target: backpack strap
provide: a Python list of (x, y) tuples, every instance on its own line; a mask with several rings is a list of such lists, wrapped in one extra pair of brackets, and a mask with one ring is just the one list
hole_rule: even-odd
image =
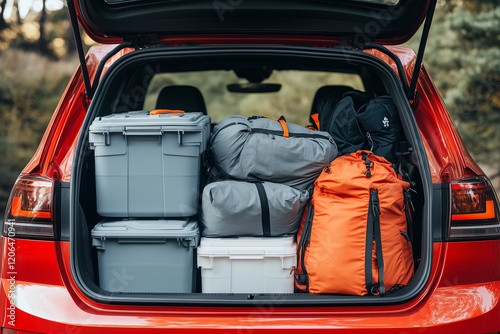
[(297, 254), (297, 258), (300, 259), (300, 265), (302, 270), (302, 274), (296, 274), (295, 277), (296, 280), (299, 285), (306, 285), (306, 292), (309, 292), (309, 281), (306, 267), (305, 266), (305, 253), (307, 245), (309, 242), (311, 234), (313, 218), (314, 218), (314, 207), (312, 204), (312, 198), (313, 188), (309, 189), (310, 197), (307, 206), (307, 213), (302, 232), (300, 240), (298, 242)]
[(382, 247), (381, 237), (380, 218), (380, 214), (381, 214), (380, 210), (378, 192), (376, 189), (373, 193), (374, 199), (372, 203), (373, 207), (374, 215), (374, 221), (373, 219), (374, 227), (374, 234), (376, 249), (377, 261), (379, 277), (379, 291), (381, 296), (384, 296), (386, 292), (385, 290), (385, 286), (383, 278), (384, 266)]
[(373, 214), (374, 215), (372, 208), (373, 207), (372, 202), (372, 195), (370, 195), (369, 204), (367, 223), (366, 237), (365, 252), (365, 282), (367, 290), (369, 295), (376, 294), (371, 290), (376, 287), (373, 280), (372, 265), (372, 261), (374, 234)]
[(415, 182), (411, 180), (413, 175), (416, 169), (416, 166), (412, 164), (409, 160), (410, 154), (413, 150), (409, 142), (405, 141), (400, 142), (396, 142), (394, 145), (395, 149), (395, 154), (398, 160), (394, 169), (398, 173), (403, 177), (403, 180), (409, 182), (412, 187), (415, 186)]
[[(378, 190), (372, 190), (370, 195), (367, 226), (367, 231), (365, 251), (365, 280), (368, 294), (375, 295), (379, 294), (382, 296), (386, 294), (384, 281), (383, 278), (384, 265), (381, 240), (380, 220), (379, 218), (381, 213), (379, 205)], [(378, 279), (378, 284), (374, 283), (372, 270), (373, 246), (374, 240), (375, 243), (377, 262), (379, 276)]]
[(407, 224), (407, 232), (409, 239), (410, 242), (413, 246), (413, 234), (412, 219), (410, 210), (413, 209), (414, 212), (413, 204), (411, 200), (411, 188), (404, 190), (404, 202), (405, 208), (404, 208)]
[[(409, 156), (412, 151), (412, 148), (407, 140), (402, 142), (397, 142), (395, 145), (395, 153), (398, 158), (398, 162), (395, 169), (403, 178), (403, 180), (409, 182), (411, 187), (413, 187), (417, 184), (412, 180), (414, 173), (417, 167), (409, 161)], [(404, 191), (405, 214), (407, 223), (407, 233), (410, 241), (413, 245), (413, 238), (412, 219), (410, 209), (414, 211), (413, 204), (411, 198), (411, 191), (416, 191), (410, 188)]]

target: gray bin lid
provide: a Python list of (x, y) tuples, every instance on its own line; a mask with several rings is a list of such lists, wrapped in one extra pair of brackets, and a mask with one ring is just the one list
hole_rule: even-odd
[(91, 232), (91, 236), (95, 239), (118, 238), (122, 239), (131, 238), (137, 239), (142, 238), (146, 239), (151, 238), (172, 238), (193, 239), (196, 246), (198, 244), (199, 234), (198, 224), (194, 221), (184, 220), (138, 220), (123, 220), (119, 221), (107, 220), (103, 220), (94, 227)]
[(89, 128), (90, 132), (122, 132), (128, 128), (150, 126), (161, 127), (162, 130), (167, 130), (171, 131), (180, 130), (178, 131), (187, 130), (186, 127), (190, 130), (201, 130), (210, 123), (210, 117), (200, 112), (176, 113), (167, 113), (154, 115), (150, 115), (148, 111), (133, 111), (124, 113), (114, 114), (102, 117), (97, 117)]

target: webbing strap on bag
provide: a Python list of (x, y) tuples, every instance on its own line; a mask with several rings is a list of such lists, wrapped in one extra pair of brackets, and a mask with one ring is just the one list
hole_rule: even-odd
[(410, 189), (408, 189), (404, 191), (404, 202), (405, 208), (404, 208), (407, 225), (407, 233), (410, 241), (413, 246), (413, 234), (412, 219), (411, 215), (410, 210), (413, 205), (411, 199)]
[(380, 215), (381, 214), (379, 204), (378, 192), (379, 191), (375, 190), (371, 193), (373, 194), (373, 199), (374, 221), (373, 219), (374, 227), (374, 233), (376, 249), (377, 261), (379, 277), (379, 291), (381, 296), (385, 295), (385, 286), (383, 278), (384, 266), (381, 238)]
[(264, 187), (262, 183), (260, 182), (256, 182), (258, 183), (255, 183), (258, 193), (261, 205), (261, 212), (262, 222), (263, 236), (267, 237), (271, 236), (270, 219), (269, 204), (267, 195)]
[[(305, 258), (306, 244), (310, 238), (314, 213), (314, 207), (312, 204), (312, 198), (310, 198), (308, 204), (307, 209), (307, 213), (302, 232), (301, 237), (298, 243), (297, 254), (297, 259), (300, 259), (300, 265), (302, 270), (302, 274), (296, 274), (295, 278), (298, 284), (306, 286), (306, 292), (309, 292), (309, 283), (307, 271), (305, 265)], [(309, 192), (312, 194), (312, 191)]]
[[(365, 277), (368, 294), (374, 295), (379, 294), (382, 296), (386, 294), (383, 276), (384, 266), (382, 249), (380, 223), (380, 211), (378, 194), (378, 190), (372, 190), (370, 195), (367, 226), (367, 230), (365, 254)], [(378, 284), (375, 284), (373, 280), (372, 265), (372, 258), (373, 242), (375, 239), (375, 243), (378, 271), (379, 275), (378, 280)]]
[(365, 281), (368, 294), (373, 294), (372, 290), (374, 287), (372, 268), (372, 254), (374, 235), (374, 226), (373, 222), (374, 218), (374, 214), (372, 209), (373, 205), (372, 203), (373, 199), (370, 194), (368, 209), (367, 226), (366, 234), (365, 255)]

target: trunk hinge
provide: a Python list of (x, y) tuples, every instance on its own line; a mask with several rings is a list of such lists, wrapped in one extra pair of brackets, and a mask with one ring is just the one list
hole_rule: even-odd
[(396, 64), (398, 74), (402, 84), (404, 92), (411, 103), (416, 106), (418, 98), (416, 95), (416, 87), (421, 67), (422, 67), (422, 61), (429, 32), (437, 0), (430, 0), (421, 38), (419, 48), (417, 52), (416, 61), (410, 84), (407, 78), (401, 61), (396, 55), (385, 47), (381, 45), (370, 42), (364, 44), (362, 49), (375, 49), (380, 51), (389, 56)]
[(101, 59), (94, 76), (92, 84), (91, 83), (88, 69), (83, 48), (83, 44), (80, 33), (79, 26), (73, 1), (69, 0), (67, 3), (70, 16), (70, 20), (75, 39), (81, 69), (85, 87), (85, 98), (87, 102), (91, 101), (94, 95), (98, 85), (105, 65), (108, 60), (124, 48), (132, 47), (136, 49), (144, 48), (148, 42), (153, 42), (159, 39), (155, 37), (149, 38), (142, 36), (135, 36), (118, 45)]
[(410, 101), (413, 101), (415, 98), (416, 87), (421, 67), (422, 67), (422, 62), (428, 37), (429, 32), (437, 1), (438, 0), (430, 0), (421, 38), (416, 60), (415, 67), (412, 76), (411, 82), (409, 88), (408, 94), (407, 96)]
[(70, 17), (70, 21), (74, 35), (75, 40), (81, 69), (85, 87), (85, 93), (86, 100), (91, 100), (91, 95), (92, 88), (91, 86), (89, 73), (86, 64), (80, 32), (79, 28), (79, 24), (77, 20), (76, 11), (74, 5), (73, 0), (68, 0), (67, 4)]

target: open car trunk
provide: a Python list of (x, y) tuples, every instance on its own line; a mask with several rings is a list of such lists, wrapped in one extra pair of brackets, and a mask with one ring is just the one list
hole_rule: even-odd
[[(216, 46), (170, 47), (158, 46), (154, 48), (138, 50), (121, 58), (104, 75), (90, 107), (82, 128), (75, 155), (72, 174), (71, 227), (71, 266), (75, 281), (84, 294), (96, 301), (109, 304), (246, 306), (253, 305), (295, 306), (360, 305), (375, 305), (400, 304), (409, 301), (421, 292), (430, 274), (432, 254), (431, 221), (432, 185), (424, 148), (412, 111), (397, 75), (388, 65), (377, 58), (362, 52), (343, 49), (321, 49), (302, 47), (268, 46)], [(190, 72), (197, 72), (204, 79), (198, 81), (199, 89), (209, 85), (214, 73), (253, 72), (258, 73), (271, 71), (275, 73), (312, 73), (330, 83), (329, 78), (347, 75), (357, 78), (358, 88), (373, 96), (390, 95), (397, 107), (405, 135), (412, 148), (410, 161), (418, 168), (413, 177), (414, 182), (412, 199), (413, 205), (413, 249), (415, 262), (415, 274), (409, 285), (387, 296), (352, 296), (336, 294), (312, 294), (299, 292), (283, 294), (259, 293), (202, 293), (199, 277), (195, 277), (192, 293), (171, 293), (151, 290), (145, 293), (108, 291), (99, 280), (96, 248), (92, 246), (91, 230), (105, 218), (97, 213), (95, 177), (95, 158), (89, 144), (89, 127), (96, 118), (123, 112), (155, 108), (153, 93), (163, 86), (176, 84), (175, 75), (187, 77)], [(277, 117), (277, 113), (285, 111), (288, 121), (307, 126), (312, 99), (298, 102), (303, 111), (302, 115), (288, 114), (286, 108), (264, 103), (258, 107), (259, 115)], [(243, 113), (232, 104), (225, 104), (222, 98), (217, 105), (221, 110), (211, 110), (209, 101), (208, 115), (212, 117), (212, 123), (217, 123), (225, 116)], [(303, 89), (320, 87), (322, 83), (306, 82), (312, 77), (302, 76)], [(285, 75), (271, 78), (283, 80), (279, 82), (284, 88), (288, 83)], [(224, 91), (226, 83), (243, 82), (233, 75), (234, 81), (221, 81)], [(259, 104), (261, 94), (252, 94), (258, 96), (248, 103)], [(215, 92), (204, 99), (220, 99)], [(239, 99), (240, 93), (233, 93), (232, 99)]]

